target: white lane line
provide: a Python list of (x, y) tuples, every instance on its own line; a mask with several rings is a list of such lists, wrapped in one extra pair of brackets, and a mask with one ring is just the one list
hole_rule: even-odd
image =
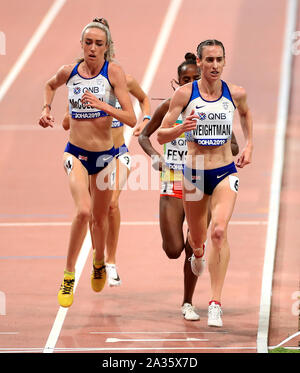
[[(71, 225), (71, 222), (11, 222), (7, 223), (0, 223), (0, 227), (6, 228), (11, 227), (57, 227), (63, 226), (62, 227)], [(123, 221), (122, 220), (121, 225), (126, 226), (158, 226), (160, 221)], [(231, 225), (244, 225), (255, 226), (266, 225), (269, 223), (266, 221), (232, 221), (228, 223)], [(186, 225), (186, 222), (183, 224)]]
[(268, 353), (268, 342), (269, 324), (271, 305), (272, 287), (277, 238), (280, 204), (280, 199), (284, 159), (286, 124), (287, 126), (290, 92), (292, 60), (292, 51), (293, 33), (295, 29), (298, 15), (297, 10), (298, 4), (297, 0), (288, 0), (286, 20), (285, 41), (283, 51), (278, 102), (278, 110), (274, 145), (273, 164), (269, 205), (268, 227), (267, 231), (265, 251), (262, 280), (260, 306), (257, 339), (257, 353)]
[[(166, 43), (170, 34), (173, 24), (178, 13), (179, 8), (181, 4), (182, 0), (171, 0), (167, 13), (154, 48), (154, 52), (152, 53), (151, 62), (149, 63), (145, 73), (145, 76), (143, 80), (143, 84), (146, 85), (146, 88), (151, 86), (157, 67), (158, 66)], [(51, 353), (53, 352), (66, 316), (67, 311), (63, 309), (62, 311), (60, 307), (58, 314), (51, 331), (44, 349), (44, 353)], [(86, 248), (82, 247), (81, 252), (86, 251), (82, 256), (82, 261), (79, 256), (77, 263), (79, 267), (83, 269), (90, 247)], [(127, 140), (126, 143), (128, 144), (132, 135), (132, 131), (128, 132), (124, 131), (124, 136)], [(127, 125), (126, 129), (130, 127)], [(76, 272), (78, 271), (76, 268)], [(80, 277), (81, 271), (79, 275)]]
[[(53, 325), (49, 335), (45, 346), (43, 352), (46, 353), (51, 353), (53, 352), (61, 331), (64, 321), (68, 311), (68, 308), (60, 307), (57, 313), (56, 318)], [(74, 295), (76, 290), (78, 283), (89, 253), (92, 246), (90, 233), (88, 232), (85, 239), (79, 255), (76, 263), (75, 270), (75, 274)]]
[[(147, 67), (146, 72), (142, 81), (141, 86), (146, 94), (148, 94), (150, 89), (157, 70), (165, 48), (181, 5), (183, 0), (171, 0), (160, 30), (156, 40), (156, 43)], [(134, 130), (128, 126), (125, 126), (124, 135), (125, 142), (128, 147)], [(138, 119), (137, 113), (139, 109), (139, 104), (137, 101), (134, 106), (134, 110)]]
[(300, 331), (297, 332), (285, 339), (277, 345), (275, 346), (269, 347), (269, 349), (274, 349), (279, 347), (291, 340), (300, 335)]
[[(240, 350), (256, 350), (256, 347), (250, 346), (244, 346), (246, 347), (238, 346), (234, 346), (230, 347), (129, 347), (125, 348), (119, 347), (96, 348), (91, 347), (85, 348), (55, 348), (55, 352), (81, 352), (104, 351), (144, 351), (163, 350), (167, 351), (180, 350), (207, 350), (218, 351), (223, 350), (228, 351), (233, 350), (231, 351)], [(34, 348), (0, 348), (0, 353), (27, 352), (27, 353), (34, 352), (42, 352), (43, 350), (42, 348), (38, 348), (32, 347)]]
[(108, 338), (104, 341), (107, 343), (111, 343), (128, 342), (196, 342), (201, 341), (201, 342), (205, 341), (209, 341), (208, 339), (190, 338), (176, 339), (158, 339), (160, 338), (154, 339), (128, 339), (112, 338)]
[(16, 62), (11, 69), (2, 83), (0, 87), (0, 103), (3, 98), (15, 80), (26, 63), (45, 34), (53, 21), (66, 1), (67, 0), (56, 0), (48, 11), (23, 51)]
[(228, 334), (228, 332), (226, 331), (208, 331), (198, 332), (176, 331), (135, 331), (131, 332), (121, 331), (116, 332), (106, 331), (90, 331), (89, 334), (127, 334), (144, 334), (142, 335), (151, 334)]

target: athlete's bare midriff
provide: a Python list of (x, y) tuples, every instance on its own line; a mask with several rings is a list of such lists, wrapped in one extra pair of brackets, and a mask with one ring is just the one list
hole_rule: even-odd
[(199, 164), (201, 164), (201, 160), (197, 161), (197, 155), (199, 155), (199, 158), (203, 160), (204, 164), (204, 169), (213, 169), (225, 166), (233, 162), (233, 158), (231, 148), (231, 142), (229, 139), (224, 145), (218, 146), (205, 146), (199, 145), (193, 142), (187, 142), (188, 151), (187, 154), (187, 158), (186, 163), (188, 167), (195, 168), (199, 168)]
[(114, 145), (113, 140), (111, 128), (112, 116), (108, 116), (90, 120), (80, 120), (70, 119), (70, 134), (69, 141), (74, 145), (89, 151), (104, 151), (110, 149)]

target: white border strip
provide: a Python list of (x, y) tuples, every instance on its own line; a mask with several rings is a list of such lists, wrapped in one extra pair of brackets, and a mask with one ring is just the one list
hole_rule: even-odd
[[(61, 227), (70, 226), (72, 222), (49, 222), (14, 222), (0, 223), (0, 228), (19, 227)], [(123, 226), (158, 226), (160, 221), (122, 221), (121, 224)], [(234, 221), (234, 220), (229, 222), (230, 225), (235, 225), (239, 226), (241, 225), (246, 226), (244, 225), (255, 226), (264, 226), (268, 224), (268, 222), (263, 220), (245, 221)], [(186, 220), (183, 225), (187, 225)]]
[(26, 46), (22, 53), (7, 75), (0, 87), (0, 103), (3, 98), (15, 80), (26, 63), (45, 34), (53, 21), (66, 1), (67, 0), (56, 0), (50, 8)]
[[(177, 17), (180, 7), (182, 3), (182, 0), (171, 0), (161, 28), (156, 41), (155, 47), (153, 51), (146, 70), (146, 73), (141, 84), (141, 86), (146, 94), (148, 94), (158, 67), (166, 45), (168, 40), (175, 21)], [(128, 126), (125, 126), (124, 135), (125, 142), (128, 147), (134, 130)], [(137, 101), (134, 106), (134, 110), (138, 118), (137, 112), (139, 108), (139, 104)]]
[[(157, 39), (152, 55), (151, 60), (146, 70), (143, 82), (146, 86), (145, 91), (147, 91), (151, 85), (157, 68), (161, 59), (163, 51), (171, 31), (171, 29), (178, 13), (182, 0), (171, 0), (169, 7)], [(67, 309), (60, 307), (43, 352), (46, 353), (50, 353), (54, 352), (55, 346), (59, 337), (67, 311)], [(81, 257), (79, 257), (76, 263), (76, 272), (80, 276), (86, 261), (91, 246), (84, 245), (81, 250)], [(128, 144), (132, 135), (132, 128), (131, 131), (125, 131), (124, 135), (126, 144)], [(77, 266), (81, 268), (77, 270)], [(128, 129), (131, 127), (126, 126)]]
[[(95, 347), (69, 348), (55, 348), (55, 352), (86, 352), (99, 351), (97, 352), (106, 351), (110, 352), (117, 351), (156, 351), (192, 350), (214, 350), (212, 351), (229, 350), (254, 350), (257, 348), (252, 346), (244, 347), (240, 346), (224, 347), (183, 347), (178, 347), (119, 347), (113, 347), (99, 348)], [(22, 353), (26, 353), (41, 352), (44, 350), (41, 348), (34, 348), (36, 347), (28, 348), (24, 348), (0, 348), (0, 353), (16, 353), (14, 352)]]
[(272, 287), (274, 264), (277, 240), (278, 223), (280, 204), (280, 198), (283, 168), (284, 158), (286, 126), (288, 117), (288, 113), (291, 79), (292, 51), (293, 32), (296, 28), (298, 0), (289, 0), (287, 9), (285, 37), (282, 61), (278, 102), (278, 108), (277, 121), (274, 145), (273, 165), (269, 205), (269, 211), (267, 235), (263, 270), (260, 306), (257, 340), (257, 353), (268, 353), (268, 339), (269, 323), (271, 304)]

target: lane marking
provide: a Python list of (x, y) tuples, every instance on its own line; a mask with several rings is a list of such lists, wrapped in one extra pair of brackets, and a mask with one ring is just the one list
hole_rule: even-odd
[[(161, 59), (174, 24), (183, 0), (170, 0), (169, 6), (164, 19), (159, 33), (156, 40), (155, 46), (153, 50), (147, 67), (146, 72), (142, 81), (141, 86), (145, 93), (148, 95)], [(125, 126), (124, 135), (125, 142), (128, 147), (132, 137), (133, 129), (128, 126)], [(134, 110), (138, 119), (137, 113), (139, 109), (139, 103), (135, 101)]]
[(282, 58), (280, 82), (278, 102), (278, 108), (275, 137), (274, 142), (274, 149), (272, 175), (269, 202), (269, 210), (268, 223), (262, 279), (257, 341), (257, 353), (268, 353), (268, 339), (271, 304), (272, 287), (278, 228), (280, 204), (280, 199), (285, 149), (285, 136), (288, 117), (291, 80), (292, 54), (292, 37), (296, 27), (298, 0), (289, 0), (287, 9), (286, 20), (285, 39)]
[[(133, 351), (137, 350), (142, 351), (165, 350), (207, 350), (216, 350), (214, 351), (225, 350), (256, 350), (256, 347), (251, 346), (239, 347), (241, 346), (231, 347), (126, 347), (128, 348), (122, 347), (115, 347), (99, 348), (95, 347), (95, 348), (91, 347), (87, 348), (55, 348), (55, 352), (82, 352), (103, 351)], [(31, 348), (0, 348), (0, 353), (17, 352), (28, 352), (26, 353), (35, 352), (43, 352), (43, 348), (34, 348), (36, 347)]]
[(286, 343), (292, 339), (293, 339), (299, 335), (300, 335), (300, 331), (297, 332), (285, 339), (277, 345), (275, 346), (269, 347), (269, 349), (274, 349), (279, 347)]
[(226, 331), (209, 331), (197, 332), (177, 331), (136, 331), (132, 332), (120, 331), (115, 332), (109, 331), (101, 332), (103, 331), (92, 331), (88, 333), (91, 334), (228, 334), (228, 332)]
[[(6, 228), (11, 227), (58, 227), (70, 226), (72, 222), (10, 222), (6, 223), (0, 223), (0, 227)], [(160, 221), (123, 221), (122, 220), (121, 225), (126, 226), (158, 226)], [(266, 225), (269, 223), (266, 221), (230, 221), (229, 224), (232, 225), (246, 225), (255, 226)], [(185, 221), (183, 225), (187, 225)]]
[[(170, 34), (174, 22), (177, 16), (182, 0), (171, 0), (156, 42), (151, 58), (150, 62), (147, 67), (143, 81), (144, 88), (148, 91), (151, 85), (158, 66), (162, 56), (163, 51)], [(43, 352), (47, 353), (51, 353), (53, 352), (61, 331), (67, 313), (68, 312), (60, 308), (57, 315), (57, 322), (55, 321), (49, 336)], [(91, 246), (84, 245), (81, 249), (80, 255), (76, 263), (76, 267), (78, 266), (82, 272)], [(127, 141), (125, 141), (128, 145), (133, 131), (129, 126), (125, 126), (124, 137)], [(78, 272), (80, 277), (81, 272), (76, 268), (76, 272)], [(128, 127), (132, 131), (126, 131)], [(89, 242), (90, 240), (90, 234), (89, 236)], [(77, 281), (78, 283), (79, 277)]]
[[(64, 321), (68, 311), (68, 308), (59, 307), (55, 320), (47, 340), (43, 352), (46, 353), (51, 353), (53, 352), (61, 331)], [(90, 233), (88, 232), (86, 236), (82, 247), (75, 266), (75, 279), (74, 288), (73, 292), (75, 293), (83, 268), (85, 264), (91, 248), (92, 246)]]
[(200, 342), (206, 341), (210, 341), (207, 339), (192, 338), (174, 339), (130, 339), (111, 338), (107, 338), (105, 342), (108, 343), (128, 342), (191, 342), (202, 341)]
[(31, 56), (34, 51), (52, 23), (64, 4), (65, 4), (66, 0), (55, 0), (53, 4), (48, 11), (23, 51), (16, 62), (11, 69), (2, 83), (0, 87), (0, 103), (3, 98), (16, 79), (22, 69)]

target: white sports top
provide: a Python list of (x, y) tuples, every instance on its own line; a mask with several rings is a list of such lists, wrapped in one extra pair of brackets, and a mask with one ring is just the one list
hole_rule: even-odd
[[(111, 127), (114, 128), (118, 128), (124, 126), (124, 124), (115, 118), (113, 118)], [(122, 109), (120, 104), (118, 100), (116, 98), (116, 102), (115, 107), (118, 109)]]
[(225, 144), (231, 137), (232, 133), (233, 118), (235, 107), (235, 105), (233, 101), (228, 87), (226, 83), (222, 80), (222, 93), (218, 100), (212, 101), (207, 101), (202, 98), (198, 86), (198, 81), (194, 81), (192, 87), (192, 93), (189, 101), (186, 107), (182, 112), (183, 118), (190, 114), (193, 109), (198, 117), (196, 129), (184, 133), (187, 141), (195, 142), (200, 145), (205, 146), (217, 146)]
[[(172, 141), (164, 144), (164, 158), (167, 168), (161, 173), (161, 177), (162, 181), (176, 181), (182, 179), (182, 172), (184, 165), (186, 157), (187, 151), (187, 141), (183, 133), (179, 137)], [(178, 119), (174, 125), (175, 126), (182, 123), (182, 116), (180, 115)]]
[(92, 119), (107, 116), (109, 115), (102, 110), (96, 109), (88, 105), (83, 104), (81, 100), (83, 93), (88, 90), (96, 96), (100, 100), (107, 103), (112, 106), (115, 106), (116, 102), (116, 97), (113, 88), (110, 83), (108, 75), (108, 68), (109, 62), (106, 60), (99, 74), (92, 78), (84, 78), (79, 74), (78, 69), (79, 63), (74, 67), (66, 84), (68, 88), (69, 108), (70, 115), (75, 119)]
[[(181, 136), (170, 142), (164, 144), (164, 156), (165, 162), (170, 169), (177, 170), (182, 170), (184, 165), (185, 159), (187, 153), (187, 149), (186, 140), (183, 133)], [(178, 119), (174, 125), (175, 126), (182, 123), (182, 116), (180, 115)]]

